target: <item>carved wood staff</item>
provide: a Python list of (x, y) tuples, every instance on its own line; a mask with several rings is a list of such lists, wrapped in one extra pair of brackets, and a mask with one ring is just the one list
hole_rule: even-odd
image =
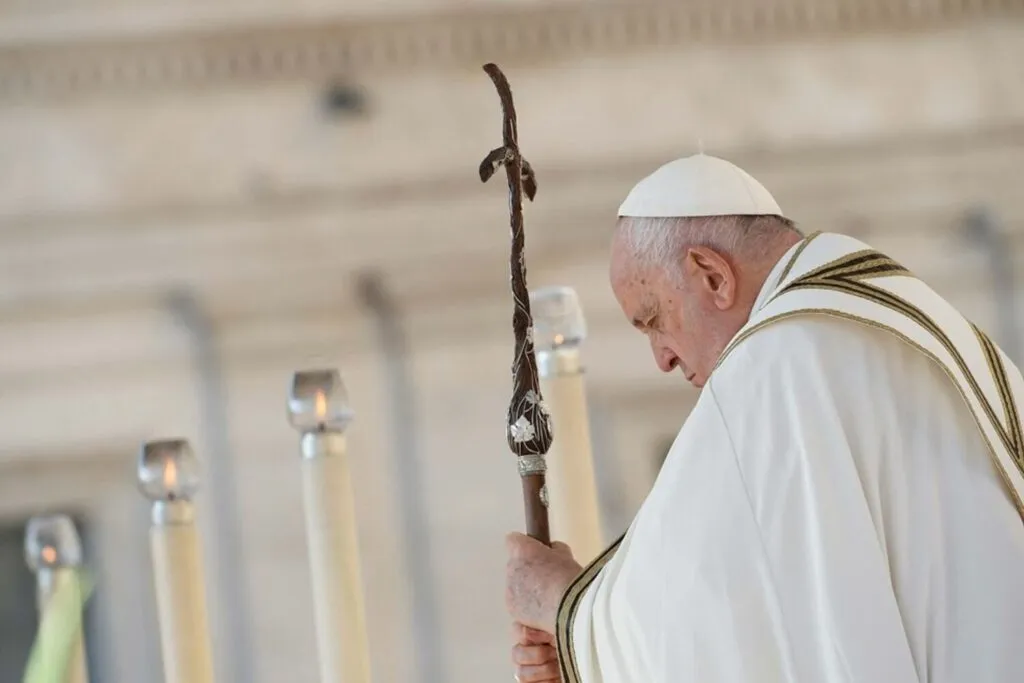
[(533, 327), (524, 256), (525, 242), (522, 200), (523, 193), (532, 201), (537, 189), (535, 176), (531, 167), (522, 156), (518, 147), (516, 114), (509, 83), (497, 65), (488, 63), (483, 68), (494, 84), (501, 102), (503, 117), (503, 145), (489, 153), (479, 167), (480, 178), (484, 183), (503, 165), (507, 174), (512, 244), (510, 262), (511, 288), (514, 302), (513, 325), (515, 348), (512, 368), (513, 390), (508, 413), (507, 436), (510, 449), (518, 458), (518, 468), (522, 480), (528, 535), (546, 544), (550, 544), (545, 476), (546, 468), (545, 456), (552, 442), (551, 419), (542, 398), (534, 348)]

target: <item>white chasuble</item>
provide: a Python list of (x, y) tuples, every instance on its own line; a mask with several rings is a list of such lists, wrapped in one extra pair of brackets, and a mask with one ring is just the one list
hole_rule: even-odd
[(1024, 476), (1024, 440), (1017, 406), (1024, 405), (1024, 382), (1019, 371), (988, 338), (934, 292), (893, 261), (850, 238), (826, 234), (809, 237), (789, 251), (768, 278), (749, 321), (726, 350), (676, 440), (656, 482), (625, 536), (582, 573), (563, 596), (556, 633), (564, 683), (1024, 683)]

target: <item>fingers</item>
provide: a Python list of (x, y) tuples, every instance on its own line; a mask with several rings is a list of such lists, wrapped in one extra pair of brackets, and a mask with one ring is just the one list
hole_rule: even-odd
[(513, 641), (519, 644), (526, 645), (555, 645), (555, 636), (544, 631), (529, 627), (517, 622), (513, 624)]
[(516, 665), (517, 679), (520, 683), (561, 683), (561, 676), (554, 636), (546, 632), (528, 627), (520, 623), (513, 623), (513, 636), (517, 643), (512, 649), (512, 661)]
[(559, 667), (557, 661), (535, 666), (518, 666), (516, 672), (516, 678), (521, 683), (560, 683), (561, 680)]
[(528, 536), (518, 533), (512, 533), (505, 537), (509, 555), (505, 569), (505, 597), (506, 609), (513, 620), (553, 633), (556, 627), (558, 608), (565, 590), (582, 568), (575, 561), (564, 544), (560, 544), (555, 550)]
[[(506, 535), (506, 547), (509, 554), (515, 558), (521, 557), (531, 550), (547, 550), (547, 546), (527, 535), (517, 532), (513, 532)], [(551, 549), (555, 551), (560, 555), (571, 558), (573, 557), (571, 549), (568, 545), (562, 542), (556, 541), (551, 544)]]
[(540, 666), (554, 662), (557, 663), (557, 652), (551, 645), (532, 645), (518, 644), (513, 648), (512, 657), (513, 663), (519, 666)]
[(520, 557), (531, 549), (536, 549), (536, 546), (545, 547), (542, 543), (527, 535), (517, 532), (513, 532), (506, 535), (506, 544), (507, 550), (512, 557)]

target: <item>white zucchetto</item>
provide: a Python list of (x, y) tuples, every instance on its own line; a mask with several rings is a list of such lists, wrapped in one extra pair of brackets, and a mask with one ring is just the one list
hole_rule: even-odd
[(728, 161), (701, 153), (667, 163), (636, 184), (621, 205), (618, 212), (618, 217), (653, 218), (678, 218), (735, 215), (784, 215), (772, 195), (758, 181), (741, 169)]

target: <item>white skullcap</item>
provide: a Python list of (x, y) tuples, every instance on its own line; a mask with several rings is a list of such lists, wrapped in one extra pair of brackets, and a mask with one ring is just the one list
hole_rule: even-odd
[(618, 217), (655, 218), (677, 218), (734, 215), (782, 215), (781, 209), (768, 191), (749, 174), (728, 161), (701, 153), (667, 163), (636, 184), (619, 208)]

